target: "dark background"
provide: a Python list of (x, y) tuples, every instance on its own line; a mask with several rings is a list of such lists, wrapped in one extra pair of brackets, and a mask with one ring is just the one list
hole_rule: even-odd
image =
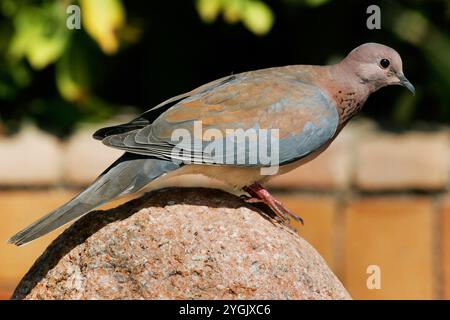
[[(14, 13), (3, 10), (0, 26), (0, 66), (0, 120), (5, 133), (15, 132), (24, 121), (31, 120), (43, 128), (61, 137), (67, 136), (82, 121), (103, 121), (118, 113), (142, 111), (174, 95), (190, 90), (197, 86), (228, 74), (268, 67), (295, 64), (324, 64), (337, 61), (355, 47), (365, 42), (379, 42), (395, 48), (402, 55), (405, 74), (418, 89), (415, 97), (399, 87), (386, 88), (371, 97), (362, 112), (390, 129), (404, 129), (425, 122), (448, 122), (450, 118), (450, 1), (348, 1), (338, 0), (318, 1), (284, 0), (264, 1), (274, 16), (273, 26), (265, 34), (257, 35), (240, 23), (225, 22), (221, 11), (213, 22), (205, 23), (199, 16), (195, 1), (123, 1), (123, 10), (132, 40), (127, 39), (125, 24), (116, 30), (121, 45), (116, 52), (106, 54), (85, 28), (83, 18), (81, 30), (64, 30), (69, 43), (62, 52), (43, 67), (34, 67), (24, 55), (11, 60), (9, 47), (17, 32), (15, 20), (24, 7), (44, 8), (55, 6), (65, 8), (60, 4), (68, 1), (17, 1)], [(82, 94), (67, 99), (56, 84), (58, 65), (64, 66), (63, 60), (68, 61), (66, 68), (83, 90)], [(370, 30), (366, 27), (367, 7), (371, 4), (378, 4), (381, 9), (381, 30)], [(55, 13), (43, 17), (49, 38), (53, 36), (56, 24), (68, 16)], [(18, 69), (27, 74), (27, 81), (16, 81), (14, 74)], [(418, 16), (426, 25), (421, 27), (414, 18)], [(244, 2), (253, 0), (208, 0)], [(418, 40), (413, 37), (419, 33), (423, 34)], [(3, 7), (8, 0), (0, 0)], [(1, 90), (8, 85), (12, 90)]]

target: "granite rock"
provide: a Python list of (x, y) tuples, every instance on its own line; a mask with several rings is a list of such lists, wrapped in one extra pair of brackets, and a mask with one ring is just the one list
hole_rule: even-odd
[(350, 299), (349, 295), (340, 282), (313, 247), (294, 232), (269, 217), (266, 211), (246, 204), (238, 197), (219, 190), (195, 188), (173, 188), (154, 191), (109, 211), (94, 211), (81, 218), (52, 243), (25, 276), (15, 290), (13, 299)]

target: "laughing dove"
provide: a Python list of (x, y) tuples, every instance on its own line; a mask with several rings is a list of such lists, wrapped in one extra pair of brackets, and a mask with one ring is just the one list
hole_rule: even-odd
[[(32, 224), (11, 238), (10, 243), (21, 245), (40, 237), (99, 206), (119, 196), (138, 191), (152, 181), (185, 174), (195, 173), (221, 180), (236, 188), (246, 191), (251, 197), (267, 204), (283, 223), (289, 224), (291, 218), (301, 220), (270, 195), (261, 184), (275, 175), (285, 173), (313, 159), (326, 149), (349, 120), (360, 110), (370, 94), (387, 85), (402, 85), (414, 93), (414, 87), (403, 74), (401, 57), (391, 48), (377, 43), (367, 43), (356, 48), (338, 64), (326, 66), (298, 65), (264, 69), (227, 76), (199, 87), (187, 93), (176, 96), (150, 109), (128, 123), (98, 130), (93, 136), (108, 146), (124, 150), (124, 154), (98, 177), (88, 188), (67, 203)], [(275, 159), (275, 163), (257, 155), (264, 149)], [(205, 132), (213, 133), (214, 139), (198, 131), (198, 127)], [(269, 167), (277, 167), (274, 171), (262, 172)], [(214, 149), (209, 145), (213, 140), (216, 144)], [(239, 139), (238, 133), (245, 135)]]

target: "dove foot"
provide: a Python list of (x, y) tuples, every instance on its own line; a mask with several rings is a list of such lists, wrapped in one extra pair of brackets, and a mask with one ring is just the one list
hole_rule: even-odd
[(252, 204), (253, 203), (265, 203), (260, 199), (252, 196), (242, 195), (240, 197), (244, 202)]
[(291, 221), (290, 217), (299, 222), (303, 225), (304, 223), (302, 218), (295, 214), (285, 207), (284, 207), (282, 203), (276, 199), (259, 183), (256, 182), (251, 185), (244, 187), (243, 190), (248, 193), (252, 197), (243, 197), (244, 201), (251, 203), (263, 202), (270, 208), (283, 223), (289, 225)]

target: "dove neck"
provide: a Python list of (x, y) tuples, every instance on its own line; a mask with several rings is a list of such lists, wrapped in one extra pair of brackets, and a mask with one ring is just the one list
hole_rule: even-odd
[(353, 62), (345, 59), (339, 63), (334, 65), (329, 66), (330, 70), (331, 81), (335, 83), (342, 91), (353, 91), (357, 92), (359, 96), (369, 96), (376, 89), (369, 86), (367, 82), (361, 80), (356, 71), (356, 67)]
[(335, 75), (337, 79), (343, 79), (345, 84), (345, 85), (349, 85), (358, 90), (362, 93), (364, 93), (368, 96), (379, 89), (378, 82), (369, 81), (362, 76), (366, 67), (365, 65), (348, 56), (339, 63), (335, 65), (331, 66), (334, 70)]
[(325, 73), (322, 78), (324, 80), (323, 87), (325, 87), (328, 92), (329, 96), (333, 99), (336, 104), (338, 113), (340, 117), (340, 123), (343, 125), (355, 115), (361, 109), (371, 92), (371, 88), (361, 81), (352, 69), (352, 65), (343, 60), (341, 63), (325, 67), (324, 71)]

